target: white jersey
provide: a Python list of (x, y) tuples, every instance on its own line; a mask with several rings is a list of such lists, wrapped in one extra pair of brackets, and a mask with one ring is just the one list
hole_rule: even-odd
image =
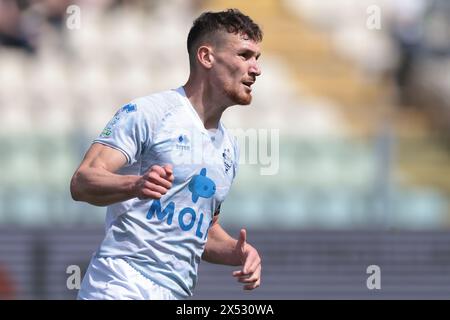
[(176, 294), (183, 297), (191, 296), (197, 281), (197, 270), (214, 214), (218, 212), (229, 190), (237, 170), (239, 156), (236, 139), (230, 135), (221, 123), (214, 133), (206, 129), (198, 115), (185, 94), (183, 87), (174, 90), (166, 91), (137, 99), (121, 108), (94, 142), (100, 143), (121, 151), (127, 159), (128, 164), (117, 172), (124, 175), (143, 175), (152, 165), (161, 165), (172, 164), (174, 175), (173, 187), (159, 200), (135, 198), (111, 205), (107, 208), (106, 227), (106, 235), (97, 253), (101, 257), (116, 257), (125, 259), (131, 266), (157, 284), (171, 290)]

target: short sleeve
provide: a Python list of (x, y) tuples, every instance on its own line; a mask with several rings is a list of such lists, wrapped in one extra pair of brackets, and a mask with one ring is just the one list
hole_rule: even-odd
[(136, 100), (120, 108), (106, 126), (99, 136), (94, 141), (111, 147), (120, 151), (126, 156), (128, 164), (132, 164), (139, 160), (140, 157), (146, 149), (150, 147), (152, 143), (152, 129), (154, 126), (152, 119), (145, 111), (142, 105), (140, 105)]

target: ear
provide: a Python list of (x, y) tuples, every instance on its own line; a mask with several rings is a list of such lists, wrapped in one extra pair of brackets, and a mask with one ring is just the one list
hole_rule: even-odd
[(209, 69), (211, 68), (214, 61), (214, 58), (212, 52), (212, 48), (209, 46), (200, 46), (197, 51), (197, 58), (200, 64), (207, 69)]

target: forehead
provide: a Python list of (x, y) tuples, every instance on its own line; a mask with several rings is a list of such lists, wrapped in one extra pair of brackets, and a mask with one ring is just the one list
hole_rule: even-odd
[(260, 53), (260, 48), (259, 43), (254, 41), (244, 34), (237, 34), (225, 32), (221, 32), (219, 36), (219, 45), (224, 48), (228, 49), (237, 50), (250, 50), (258, 54)]

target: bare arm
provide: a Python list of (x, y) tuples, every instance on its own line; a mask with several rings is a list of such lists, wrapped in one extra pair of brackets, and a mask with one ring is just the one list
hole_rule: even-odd
[(237, 266), (241, 265), (242, 261), (238, 251), (236, 247), (238, 240), (233, 238), (222, 228), (218, 222), (218, 215), (215, 215), (213, 221), (212, 225), (208, 232), (208, 237), (204, 252), (203, 251), (202, 259), (208, 262), (212, 263), (228, 265)]
[(119, 151), (110, 147), (98, 143), (94, 143), (87, 152), (81, 164), (74, 174), (72, 178), (70, 187), (72, 198), (77, 201), (84, 201), (97, 206), (104, 206), (136, 197), (143, 198), (150, 198), (159, 199), (171, 186), (173, 179), (172, 168), (169, 166), (162, 167), (154, 166), (142, 176), (134, 175), (121, 175), (114, 173), (119, 169), (126, 164), (126, 157)]
[(203, 260), (212, 263), (236, 266), (242, 266), (242, 269), (233, 272), (233, 276), (238, 278), (238, 281), (245, 284), (244, 287), (245, 290), (251, 290), (260, 286), (261, 276), (261, 259), (257, 250), (246, 241), (246, 229), (241, 229), (239, 238), (238, 240), (234, 239), (222, 228), (218, 222), (218, 214), (214, 218), (213, 223), (208, 233), (208, 239), (202, 257)]

